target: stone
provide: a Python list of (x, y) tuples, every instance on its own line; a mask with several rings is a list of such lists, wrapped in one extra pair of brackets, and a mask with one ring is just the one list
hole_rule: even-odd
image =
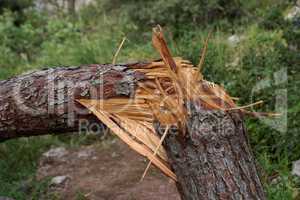
[(52, 183), (50, 184), (56, 186), (59, 185), (63, 185), (61, 184), (65, 183), (65, 181), (70, 177), (66, 176), (57, 176), (52, 178), (50, 183)]
[(83, 159), (91, 157), (93, 155), (94, 151), (91, 149), (87, 149), (85, 150), (79, 151), (78, 154), (78, 158), (85, 158)]
[(236, 46), (243, 38), (243, 36), (240, 36), (236, 34), (229, 36), (228, 39), (227, 38), (229, 44), (233, 46)]
[(296, 175), (300, 177), (300, 160), (296, 160), (298, 161), (294, 161), (293, 164), (292, 171), (292, 175)]
[(284, 16), (285, 20), (289, 20), (293, 21), (295, 18), (300, 17), (300, 6), (299, 6), (295, 5), (297, 6), (292, 7), (285, 16), (285, 18)]
[(61, 158), (67, 154), (67, 150), (63, 147), (57, 147), (59, 148), (55, 148), (51, 149), (48, 151), (44, 153), (43, 154), (44, 157), (49, 158)]
[(277, 176), (277, 177), (272, 179), (270, 183), (272, 185), (277, 185), (282, 181), (282, 177), (281, 176)]

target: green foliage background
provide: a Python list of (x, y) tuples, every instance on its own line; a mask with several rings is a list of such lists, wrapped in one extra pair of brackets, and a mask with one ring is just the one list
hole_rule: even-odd
[[(243, 105), (259, 100), (264, 100), (266, 104), (255, 109), (262, 111), (271, 111), (275, 110), (276, 95), (278, 90), (287, 90), (287, 124), (286, 131), (279, 131), (268, 126), (256, 119), (247, 119), (247, 127), (249, 131), (252, 146), (259, 165), (262, 179), (268, 195), (268, 199), (300, 199), (299, 192), (300, 183), (299, 179), (291, 174), (292, 162), (300, 158), (300, 142), (299, 127), (300, 95), (298, 91), (300, 87), (300, 16), (291, 21), (285, 20), (284, 16), (295, 3), (294, 1), (284, 1), (268, 0), (264, 1), (252, 0), (247, 1), (237, 0), (163, 0), (147, 1), (131, 0), (99, 0), (94, 4), (84, 7), (74, 15), (61, 11), (51, 15), (39, 12), (33, 6), (33, 1), (4, 1), (0, 3), (0, 79), (6, 79), (12, 76), (31, 70), (47, 67), (68, 66), (92, 63), (110, 63), (118, 45), (125, 35), (127, 40), (118, 58), (120, 62), (158, 58), (158, 54), (153, 49), (151, 45), (151, 27), (158, 23), (164, 26), (169, 44), (174, 55), (181, 56), (197, 64), (203, 43), (209, 31), (213, 29), (213, 34), (209, 44), (203, 72), (206, 79), (223, 85), (231, 95), (240, 98), (239, 104)], [(48, 184), (47, 180), (40, 182), (35, 180), (34, 176), (37, 165), (37, 161), (42, 152), (53, 146), (60, 145), (75, 147), (91, 142), (88, 136), (46, 136), (40, 137), (13, 140), (0, 144), (0, 196), (9, 196), (18, 199), (39, 199), (47, 194)], [(252, 91), (261, 80), (270, 80), (270, 85), (262, 90), (256, 92)], [(227, 38), (233, 34), (241, 35), (241, 41), (235, 45), (229, 43)], [(274, 76), (277, 71), (280, 78), (287, 74), (287, 80), (277, 85)], [(30, 186), (28, 190), (21, 190), (25, 181)]]

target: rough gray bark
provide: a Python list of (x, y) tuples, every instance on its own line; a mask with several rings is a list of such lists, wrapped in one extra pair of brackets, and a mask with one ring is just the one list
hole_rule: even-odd
[(54, 133), (64, 133), (74, 131), (78, 131), (80, 121), (87, 120), (90, 122), (97, 121), (96, 117), (92, 116), (84, 108), (73, 100), (83, 98), (107, 98), (121, 95), (129, 96), (133, 94), (136, 81), (143, 79), (143, 75), (132, 70), (128, 69), (128, 65), (143, 65), (143, 63), (134, 63), (126, 65), (92, 65), (76, 67), (63, 67), (48, 69), (19, 76), (6, 80), (0, 81), (0, 141), (16, 137)]
[[(232, 199), (236, 200), (243, 199), (266, 199), (256, 168), (255, 161), (248, 143), (246, 132), (240, 113), (227, 113), (220, 111), (209, 111), (204, 109), (200, 106), (195, 106), (191, 103), (190, 114), (188, 121), (186, 134), (183, 138), (181, 133), (174, 129), (170, 130), (163, 144), (167, 152), (171, 166), (178, 178), (177, 187), (183, 200), (197, 200)], [(164, 130), (157, 129), (160, 133)]]

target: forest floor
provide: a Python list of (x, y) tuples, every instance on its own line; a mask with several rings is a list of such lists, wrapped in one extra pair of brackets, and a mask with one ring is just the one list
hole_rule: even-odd
[(180, 199), (174, 182), (162, 174), (154, 167), (151, 168), (143, 181), (140, 180), (148, 161), (130, 149), (123, 143), (115, 139), (113, 139), (100, 144), (98, 143), (73, 149), (71, 148), (67, 149), (59, 147), (60, 148), (51, 149), (43, 154), (39, 161), (39, 166), (36, 176), (38, 180), (50, 179), (50, 185), (44, 197), (46, 199), (85, 199), (110, 200), (108, 199), (120, 200), (137, 199), (150, 200), (175, 200)]

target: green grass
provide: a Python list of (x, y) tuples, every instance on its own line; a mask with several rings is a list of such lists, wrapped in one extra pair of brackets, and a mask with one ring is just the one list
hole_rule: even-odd
[[(209, 31), (214, 28), (213, 34), (210, 40), (203, 73), (206, 79), (223, 85), (232, 96), (240, 97), (239, 105), (244, 105), (252, 101), (263, 100), (267, 103), (255, 109), (263, 111), (274, 111), (276, 103), (276, 91), (286, 88), (288, 96), (288, 123), (286, 132), (276, 131), (257, 119), (247, 119), (246, 122), (250, 137), (252, 147), (260, 168), (261, 177), (269, 199), (275, 200), (300, 198), (299, 193), (300, 182), (298, 178), (290, 174), (292, 162), (300, 158), (299, 114), (300, 108), (298, 91), (300, 86), (299, 50), (291, 50), (288, 44), (299, 44), (300, 33), (299, 28), (293, 28), (292, 24), (283, 21), (281, 14), (286, 10), (278, 5), (276, 9), (263, 4), (260, 9), (256, 9), (261, 20), (257, 22), (252, 19), (243, 19), (246, 23), (229, 23), (225, 20), (211, 26), (200, 27), (184, 25), (182, 30), (179, 25), (167, 27), (166, 34), (168, 42), (174, 55), (183, 57), (197, 64), (199, 60), (200, 51)], [(77, 65), (91, 63), (111, 63), (114, 53), (123, 37), (127, 35), (127, 39), (118, 57), (118, 62), (126, 62), (149, 59), (158, 58), (158, 54), (152, 49), (150, 26), (141, 27), (137, 25), (123, 12), (116, 16), (103, 13), (100, 8), (91, 7), (84, 9), (76, 19), (68, 17), (51, 17), (31, 11), (25, 14), (24, 23), (20, 26), (15, 26), (14, 22), (16, 15), (9, 12), (1, 13), (0, 18), (0, 79), (5, 79), (29, 70), (37, 70), (44, 67)], [(62, 146), (75, 147), (92, 142), (97, 139), (86, 136), (44, 136), (25, 139), (15, 139), (0, 144), (0, 196), (8, 196), (17, 199), (38, 199), (47, 192), (48, 180), (38, 182), (35, 178), (38, 160), (42, 153), (52, 146)], [(274, 72), (285, 69), (288, 75), (288, 80), (275, 86)], [(227, 39), (233, 31), (244, 37), (237, 46), (228, 45)], [(255, 92), (251, 90), (262, 80), (269, 80), (270, 86)], [(21, 186), (26, 183), (28, 190)], [(82, 198), (78, 192), (78, 199)]]
[(7, 196), (12, 197), (18, 199), (25, 199), (27, 195), (31, 195), (33, 199), (38, 199), (39, 194), (44, 191), (47, 184), (47, 182), (38, 182), (34, 180), (34, 176), (37, 166), (37, 161), (41, 154), (45, 150), (56, 143), (56, 140), (49, 137), (39, 137), (35, 138), (25, 139), (20, 139), (8, 141), (4, 143), (0, 144), (0, 167), (1, 171), (0, 176), (0, 196)]

